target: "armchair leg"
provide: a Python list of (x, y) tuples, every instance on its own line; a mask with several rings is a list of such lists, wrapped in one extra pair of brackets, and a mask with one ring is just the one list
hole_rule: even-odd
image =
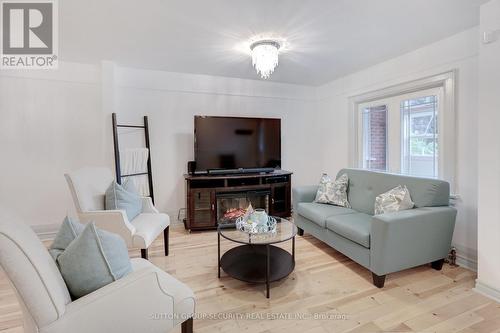
[(182, 333), (193, 333), (193, 318), (189, 318), (181, 324), (181, 329)]
[(141, 249), (141, 257), (144, 259), (148, 260), (148, 250), (147, 248), (145, 249)]
[(169, 227), (168, 225), (166, 229), (164, 229), (164, 248), (165, 256), (168, 256), (169, 254)]
[(379, 276), (372, 272), (373, 283), (376, 287), (381, 288), (383, 288), (385, 283), (386, 275)]
[(444, 259), (440, 259), (440, 260), (435, 261), (431, 263), (431, 267), (436, 270), (438, 270), (438, 271), (442, 269), (444, 261)]
[(300, 228), (296, 228), (298, 229), (298, 234), (299, 236), (303, 236), (304, 234), (304, 230)]

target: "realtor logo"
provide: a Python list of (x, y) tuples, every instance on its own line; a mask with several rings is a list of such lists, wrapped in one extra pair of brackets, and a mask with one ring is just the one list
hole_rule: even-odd
[(57, 44), (57, 4), (55, 0), (32, 0), (28, 2), (20, 1), (1, 1), (1, 16), (2, 21), (1, 28), (1, 56), (0, 69), (54, 69), (58, 67)]

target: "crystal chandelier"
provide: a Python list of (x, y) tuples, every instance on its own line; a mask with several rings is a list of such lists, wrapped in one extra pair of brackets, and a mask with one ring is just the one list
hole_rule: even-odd
[(275, 68), (278, 64), (278, 59), (279, 51), (281, 44), (274, 40), (261, 40), (255, 42), (250, 45), (250, 48), (252, 56), (252, 64), (256, 70), (259, 75), (264, 79), (268, 79), (273, 72)]

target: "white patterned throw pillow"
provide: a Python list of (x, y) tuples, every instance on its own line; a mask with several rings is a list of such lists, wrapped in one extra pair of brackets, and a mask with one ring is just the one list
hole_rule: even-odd
[(326, 173), (322, 175), (317, 193), (316, 195), (315, 202), (320, 203), (332, 204), (338, 206), (350, 208), (351, 207), (348, 201), (347, 196), (348, 182), (348, 178), (347, 174), (342, 174), (338, 179), (333, 181)]
[(323, 174), (320, 180), (320, 181), (315, 200), (315, 202), (320, 203), (328, 203), (327, 192), (327, 184), (332, 182), (330, 181), (332, 181), (328, 174), (324, 173)]
[(383, 214), (387, 213), (400, 211), (410, 209), (414, 207), (414, 203), (411, 199), (410, 193), (406, 186), (398, 185), (398, 186), (384, 193), (377, 196), (375, 200), (375, 215)]

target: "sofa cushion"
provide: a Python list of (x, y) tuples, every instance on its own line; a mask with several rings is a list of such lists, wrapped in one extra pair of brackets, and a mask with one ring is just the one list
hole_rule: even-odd
[(338, 176), (345, 173), (349, 176), (348, 198), (349, 202), (354, 210), (371, 215), (374, 215), (374, 208), (375, 198), (379, 195), (399, 185), (406, 185), (410, 193), (416, 208), (422, 207), (441, 206), (449, 206), (449, 194), (450, 190), (449, 183), (443, 180), (414, 177), (357, 169), (343, 169), (338, 172)]
[(321, 227), (325, 228), (326, 224), (326, 219), (331, 216), (335, 215), (350, 214), (356, 213), (354, 210), (347, 208), (325, 204), (317, 203), (311, 202), (313, 203), (300, 202), (302, 203), (298, 203), (297, 209), (297, 213), (315, 223)]
[(370, 248), (370, 236), (372, 216), (362, 213), (356, 213), (352, 214), (336, 215), (326, 218), (326, 228), (342, 236), (367, 248)]

